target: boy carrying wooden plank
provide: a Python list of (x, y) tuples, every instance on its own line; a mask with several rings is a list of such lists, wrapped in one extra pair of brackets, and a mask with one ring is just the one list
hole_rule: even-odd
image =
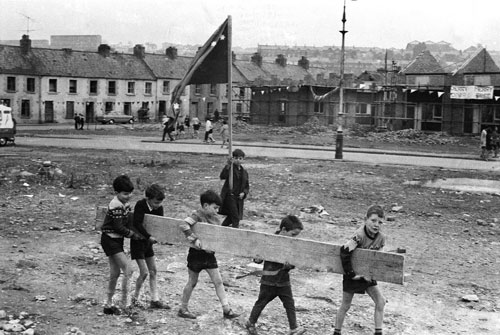
[(215, 288), (218, 297), (223, 309), (223, 317), (226, 319), (232, 319), (239, 316), (230, 307), (221, 276), (219, 270), (214, 251), (203, 250), (203, 244), (199, 237), (195, 235), (191, 228), (199, 222), (204, 222), (217, 225), (221, 225), (217, 214), (222, 201), (219, 195), (212, 190), (208, 190), (201, 194), (200, 199), (201, 207), (184, 220), (179, 226), (192, 246), (190, 247), (187, 258), (189, 279), (183, 291), (181, 306), (178, 312), (179, 317), (191, 319), (196, 319), (196, 315), (192, 313), (188, 310), (188, 305), (192, 292), (198, 281), (199, 274), (203, 269), (207, 272)]
[(380, 250), (385, 246), (385, 236), (379, 231), (384, 218), (384, 212), (381, 206), (374, 205), (368, 208), (365, 220), (363, 227), (359, 228), (346, 244), (342, 246), (340, 253), (342, 264), (344, 270), (343, 283), (343, 293), (341, 305), (337, 312), (334, 335), (341, 335), (341, 330), (345, 316), (351, 305), (354, 294), (363, 294), (366, 292), (371, 297), (375, 304), (374, 320), (375, 322), (375, 335), (382, 335), (383, 316), (386, 300), (380, 291), (375, 280), (358, 275), (354, 272), (351, 261), (352, 252), (357, 248), (363, 249)]

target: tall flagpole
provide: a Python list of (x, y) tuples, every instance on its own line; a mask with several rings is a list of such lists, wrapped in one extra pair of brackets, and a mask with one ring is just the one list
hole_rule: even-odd
[[(229, 135), (228, 154), (230, 159), (232, 156), (232, 145), (233, 141), (232, 136), (232, 126), (233, 122), (232, 111), (232, 18), (229, 14), (228, 19), (227, 31), (228, 33), (227, 39), (228, 39), (228, 74), (227, 90), (228, 94), (228, 115)], [(229, 187), (232, 192), (233, 186), (233, 166), (232, 162), (230, 166), (229, 181)]]

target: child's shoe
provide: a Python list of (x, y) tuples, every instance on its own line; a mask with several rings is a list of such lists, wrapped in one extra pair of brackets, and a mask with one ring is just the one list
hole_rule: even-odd
[(228, 309), (230, 310), (226, 312), (223, 312), (223, 317), (226, 319), (232, 319), (237, 318), (240, 314), (235, 313), (232, 309)]
[(251, 323), (248, 319), (245, 324), (245, 328), (247, 329), (249, 335), (258, 335), (257, 331), (256, 330), (255, 324)]
[(161, 301), (157, 300), (158, 301), (151, 301), (150, 304), (150, 308), (155, 309), (162, 309), (169, 310), (170, 308), (171, 307), (167, 304)]
[(182, 309), (182, 308), (178, 311), (177, 315), (182, 318), (192, 319), (196, 319), (197, 317), (187, 309)]
[(103, 311), (104, 314), (109, 315), (120, 315), (121, 313), (120, 309), (117, 307), (113, 305), (111, 306), (104, 306)]
[(289, 331), (288, 335), (301, 335), (305, 333), (307, 331), (302, 327), (298, 327)]

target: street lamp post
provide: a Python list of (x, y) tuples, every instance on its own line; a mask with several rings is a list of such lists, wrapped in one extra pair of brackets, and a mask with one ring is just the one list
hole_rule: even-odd
[(337, 119), (338, 125), (336, 137), (336, 142), (335, 159), (343, 159), (343, 132), (341, 119), (344, 113), (344, 92), (343, 88), (344, 82), (344, 74), (345, 52), (345, 34), (348, 32), (345, 30), (346, 14), (346, 0), (344, 0), (342, 22), (342, 29), (340, 32), (342, 35), (341, 51), (340, 72), (339, 95), (339, 110)]

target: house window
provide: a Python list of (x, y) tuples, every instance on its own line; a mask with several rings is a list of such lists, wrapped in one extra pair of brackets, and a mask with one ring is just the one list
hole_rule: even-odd
[(430, 81), (430, 80), (429, 76), (416, 76), (415, 81), (415, 85), (422, 86), (429, 85)]
[(127, 93), (130, 94), (135, 94), (135, 82), (128, 82), (127, 85)]
[(428, 105), (423, 107), (423, 117), (422, 115), (423, 120), (441, 120), (442, 116), (442, 110), (440, 105)]
[(360, 114), (367, 115), (371, 114), (371, 108), (370, 104), (369, 104), (360, 103), (356, 104), (356, 114)]
[(163, 94), (170, 94), (170, 81), (164, 80), (163, 83)]
[(228, 103), (222, 103), (222, 107), (221, 109), (222, 115), (228, 115)]
[(244, 98), (245, 96), (245, 88), (239, 88), (239, 96), (240, 98)]
[(415, 105), (407, 105), (406, 110), (406, 118), (409, 119), (414, 119), (415, 117)]
[(98, 81), (96, 80), (91, 80), (89, 86), (89, 93), (92, 94), (97, 94), (98, 92)]
[(30, 100), (22, 100), (21, 103), (21, 117), (24, 118), (30, 118), (31, 115), (30, 110)]
[(241, 103), (237, 103), (236, 106), (236, 110), (237, 114), (241, 114), (242, 112), (242, 105)]
[(474, 85), (483, 86), (490, 86), (491, 84), (491, 79), (490, 75), (475, 75), (474, 78)]
[(7, 77), (7, 91), (16, 91), (16, 77), (9, 77), (11, 76)]
[(116, 81), (109, 81), (108, 84), (108, 95), (116, 95)]
[(29, 77), (26, 80), (26, 91), (30, 93), (34, 93), (35, 91), (35, 78)]
[(145, 94), (150, 95), (152, 94), (152, 83), (150, 82), (146, 82), (145, 85)]
[(53, 93), (57, 93), (57, 79), (49, 79), (49, 92)]
[(217, 85), (215, 84), (210, 84), (210, 94), (212, 95), (216, 95), (216, 91)]
[(105, 112), (108, 113), (114, 110), (114, 102), (105, 102)]
[(74, 101), (67, 101), (66, 104), (66, 114), (65, 118), (68, 119), (73, 119), (74, 117)]
[(77, 92), (77, 80), (69, 80), (69, 93), (76, 94)]
[(213, 104), (212, 102), (208, 102), (206, 106), (207, 106), (206, 112), (207, 110), (207, 115), (210, 115), (211, 117), (213, 109)]
[(314, 112), (318, 114), (323, 114), (324, 112), (324, 106), (323, 102), (315, 102), (314, 107)]
[(195, 87), (195, 93), (196, 95), (200, 95), (201, 93), (201, 86), (200, 84), (196, 84)]

